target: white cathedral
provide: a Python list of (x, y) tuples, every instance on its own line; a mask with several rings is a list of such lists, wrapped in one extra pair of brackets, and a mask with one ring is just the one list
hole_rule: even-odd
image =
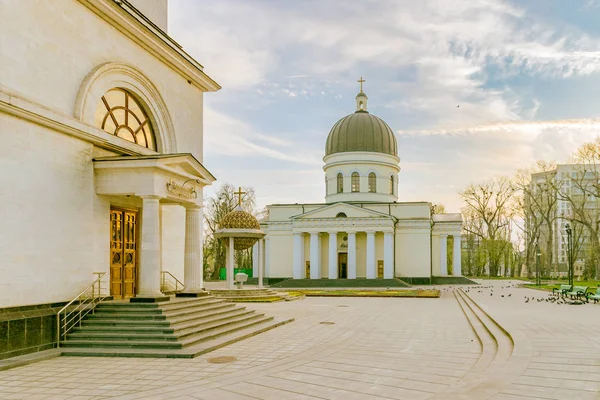
[[(356, 111), (335, 123), (328, 136), (325, 147), (324, 167), (326, 187), (325, 204), (277, 204), (268, 206), (268, 215), (260, 224), (266, 235), (264, 247), (254, 247), (255, 260), (259, 258), (257, 252), (264, 251), (265, 276), (269, 278), (324, 279), (386, 279), (399, 278), (414, 283), (429, 283), (432, 276), (461, 275), (461, 214), (432, 214), (432, 205), (428, 202), (401, 202), (398, 190), (399, 157), (396, 137), (388, 124), (368, 111), (368, 98), (363, 91), (362, 85), (356, 99)], [(452, 257), (448, 257), (449, 237), (453, 237), (451, 251)], [(256, 262), (253, 269), (259, 268)]]
[[(216, 179), (203, 165), (203, 95), (221, 88), (167, 33), (167, 0), (63, 0), (59, 1), (14, 1), (3, 4), (0, 22), (5, 37), (0, 52), (0, 359), (50, 348), (56, 345), (56, 312), (102, 275), (113, 298), (155, 301), (164, 300), (163, 279), (167, 274), (182, 280), (188, 296), (202, 292), (203, 188)], [(326, 158), (327, 204), (272, 205), (264, 226), (268, 234), (261, 249), (266, 252), (266, 277), (327, 278), (427, 277), (447, 274), (446, 237), (453, 234), (455, 249), (460, 249), (460, 215), (431, 215), (430, 203), (399, 203), (397, 189), (398, 158), (396, 140), (390, 128), (381, 120), (367, 112), (367, 97), (361, 92), (357, 98), (357, 112), (337, 122), (328, 138)], [(454, 274), (460, 274), (460, 251), (454, 251)]]

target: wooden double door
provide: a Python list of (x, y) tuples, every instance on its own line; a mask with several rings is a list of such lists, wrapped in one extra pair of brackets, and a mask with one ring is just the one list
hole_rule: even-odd
[(116, 299), (120, 299), (134, 297), (136, 293), (137, 281), (137, 273), (138, 223), (138, 212), (133, 210), (111, 209), (110, 214), (110, 293)]
[(348, 278), (347, 273), (347, 260), (348, 256), (347, 253), (338, 253), (338, 278), (341, 279), (346, 279)]

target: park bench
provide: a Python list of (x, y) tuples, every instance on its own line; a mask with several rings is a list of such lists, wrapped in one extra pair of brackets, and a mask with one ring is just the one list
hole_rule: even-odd
[(560, 296), (564, 296), (564, 295), (572, 290), (572, 285), (567, 285), (564, 284), (560, 285), (560, 288), (553, 288), (552, 291), (553, 295)]
[(574, 298), (574, 297), (578, 299), (582, 297), (587, 300), (586, 293), (589, 287), (579, 286), (574, 286), (572, 291), (566, 293), (565, 295)]
[(595, 303), (599, 301), (600, 301), (600, 288), (599, 286), (596, 290), (595, 294), (589, 293), (588, 293), (587, 297), (589, 303), (589, 299), (590, 299), (594, 300), (594, 304)]

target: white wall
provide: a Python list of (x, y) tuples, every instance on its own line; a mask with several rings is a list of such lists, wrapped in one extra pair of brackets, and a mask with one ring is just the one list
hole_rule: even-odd
[(141, 12), (155, 24), (164, 31), (167, 32), (168, 24), (168, 0), (129, 0), (129, 2)]
[(396, 231), (395, 240), (395, 276), (402, 277), (429, 277), (431, 268), (430, 247), (430, 231), (423, 229), (400, 229)]
[(266, 277), (291, 277), (293, 269), (293, 236), (290, 231), (289, 233), (283, 233), (279, 232), (269, 235), (269, 253), (265, 256), (269, 258), (270, 267)]
[(161, 204), (161, 248), (162, 270), (172, 273), (179, 281), (184, 282), (184, 261), (185, 239), (185, 218), (186, 212), (184, 207), (172, 204)]
[(10, 90), (62, 114), (73, 116), (77, 93), (85, 77), (95, 68), (104, 63), (117, 61), (131, 65), (139, 70), (152, 81), (165, 102), (173, 123), (177, 142), (177, 152), (190, 152), (202, 162), (203, 96), (200, 90), (189, 84), (186, 80), (76, 0), (30, 0), (10, 2), (10, 6), (3, 6), (0, 21), (3, 30), (12, 34), (3, 36), (0, 48), (0, 74), (3, 84)]
[[(105, 264), (99, 258), (104, 258), (101, 247), (96, 240), (108, 226), (108, 212), (102, 226), (95, 223), (101, 216), (94, 208), (102, 209), (103, 203), (94, 193), (94, 179), (91, 159), (93, 147), (89, 143), (63, 135), (59, 135), (38, 125), (31, 124), (5, 114), (0, 114), (0, 205), (0, 255), (0, 307), (23, 305), (70, 300), (94, 279), (93, 272), (108, 271), (108, 255)], [(102, 240), (106, 243), (110, 237), (107, 232)]]
[[(384, 154), (368, 152), (351, 152), (347, 153), (337, 153), (324, 158), (326, 162), (324, 169), (326, 176), (326, 203), (336, 202), (361, 201), (393, 202), (398, 200), (397, 187), (398, 183), (399, 161), (398, 157)], [(356, 171), (360, 177), (360, 192), (352, 192), (351, 176)], [(376, 192), (369, 192), (368, 177), (371, 172), (376, 174)], [(343, 193), (337, 193), (337, 174), (342, 172), (344, 184)], [(394, 193), (390, 194), (390, 176), (394, 176)]]

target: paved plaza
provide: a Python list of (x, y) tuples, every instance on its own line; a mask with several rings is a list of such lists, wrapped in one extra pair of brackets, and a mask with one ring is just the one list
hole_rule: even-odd
[[(472, 399), (516, 400), (557, 399), (600, 400), (600, 305), (559, 305), (536, 300), (525, 303), (525, 296), (540, 298), (547, 296), (547, 292), (512, 287), (505, 281), (486, 282), (477, 289), (464, 287), (461, 296), (454, 292), (459, 287), (443, 287), (441, 299), (381, 298), (308, 298), (301, 301), (246, 305), (274, 316), (295, 317), (294, 322), (194, 359), (91, 358), (77, 357), (60, 357), (0, 372), (0, 399), (185, 399), (189, 400), (286, 399)], [(210, 358), (233, 355), (237, 360), (229, 363), (210, 363)]]

